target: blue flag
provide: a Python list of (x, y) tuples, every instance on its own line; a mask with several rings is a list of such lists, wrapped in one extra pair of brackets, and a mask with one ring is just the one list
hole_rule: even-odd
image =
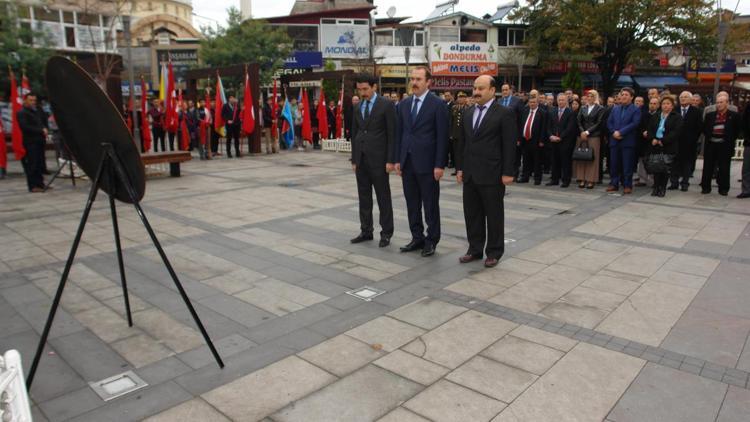
[(291, 108), (288, 101), (286, 101), (281, 115), (284, 120), (285, 120), (282, 126), (282, 134), (289, 148), (293, 147), (294, 141), (294, 117), (293, 119)]

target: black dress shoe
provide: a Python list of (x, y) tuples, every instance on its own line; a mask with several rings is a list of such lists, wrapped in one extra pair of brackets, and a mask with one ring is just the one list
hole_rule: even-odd
[(422, 257), (426, 257), (431, 256), (435, 254), (435, 245), (433, 245), (429, 243), (425, 243), (424, 247), (422, 250), (421, 255)]
[(728, 195), (728, 191), (719, 191), (719, 194), (723, 196), (727, 196)]
[(401, 253), (402, 252), (410, 252), (422, 249), (424, 246), (424, 241), (422, 241), (412, 240), (411, 242), (404, 246), (400, 248)]
[(535, 180), (534, 183), (534, 185), (541, 185), (541, 180)]
[(380, 248), (387, 247), (390, 243), (390, 236), (381, 236), (381, 238), (378, 245)]
[(555, 181), (551, 181), (547, 183), (546, 182), (545, 186), (555, 186), (559, 184), (559, 182)]
[(570, 183), (569, 182), (565, 183), (565, 182), (560, 185), (561, 188), (565, 188), (569, 187)]
[(689, 187), (689, 185), (685, 184), (683, 185), (681, 185), (680, 190), (683, 192), (687, 192)]
[(520, 178), (522, 179), (518, 179), (517, 183), (528, 183), (529, 181), (529, 179), (527, 178)]
[(361, 243), (361, 242), (373, 240), (373, 234), (361, 233), (357, 236), (349, 241), (353, 244)]
[(750, 198), (750, 192), (744, 192), (739, 194), (735, 197), (739, 199)]
[(710, 194), (711, 192), (711, 190), (702, 189), (701, 192), (701, 194)]
[(482, 255), (478, 255), (466, 254), (466, 255), (459, 257), (459, 262), (462, 264), (468, 263), (473, 261), (482, 259)]

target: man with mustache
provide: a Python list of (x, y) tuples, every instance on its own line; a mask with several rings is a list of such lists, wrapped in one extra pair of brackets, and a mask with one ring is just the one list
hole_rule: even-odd
[(474, 83), (473, 94), (477, 105), (464, 111), (464, 125), (460, 134), (457, 151), (457, 181), (463, 184), (463, 206), (469, 247), (465, 255), (459, 258), (460, 263), (468, 263), (486, 256), (484, 263), (485, 267), (495, 267), (504, 252), (504, 202), (505, 187), (513, 183), (515, 173), (516, 143), (519, 137), (515, 113), (508, 107), (502, 106), (495, 98), (496, 84), (495, 79), (485, 74), (477, 78)]
[[(436, 246), (440, 239), (439, 190), (439, 182), (443, 175), (446, 164), (448, 139), (448, 113), (444, 103), (440, 98), (430, 92), (429, 88), (432, 77), (428, 67), (418, 66), (411, 71), (410, 80), (412, 95), (404, 99), (399, 105), (397, 114), (398, 118), (395, 151), (395, 167), (398, 174), (402, 176), (403, 188), (407, 204), (408, 217), (412, 240), (401, 249), (402, 253), (420, 250), (423, 257), (434, 255)], [(427, 233), (425, 237), (423, 223), (422, 208), (424, 208), (424, 219), (427, 224)]]

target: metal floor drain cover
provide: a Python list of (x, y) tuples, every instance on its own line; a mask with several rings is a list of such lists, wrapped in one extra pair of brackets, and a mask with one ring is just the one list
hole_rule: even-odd
[(370, 301), (374, 298), (383, 294), (387, 292), (385, 290), (379, 289), (372, 287), (366, 286), (362, 287), (354, 290), (348, 291), (346, 293), (353, 296), (366, 301)]
[(110, 377), (100, 381), (89, 383), (90, 387), (105, 401), (109, 401), (134, 391), (138, 390), (147, 386), (148, 384), (132, 371), (129, 371)]
[(516, 242), (516, 240), (511, 238), (505, 238), (504, 241), (504, 243), (511, 243)]

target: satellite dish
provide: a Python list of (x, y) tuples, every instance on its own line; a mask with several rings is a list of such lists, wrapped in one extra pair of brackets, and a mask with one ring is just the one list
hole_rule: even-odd
[(391, 6), (387, 11), (386, 13), (389, 18), (393, 18), (395, 16), (396, 12), (396, 8), (393, 6)]

